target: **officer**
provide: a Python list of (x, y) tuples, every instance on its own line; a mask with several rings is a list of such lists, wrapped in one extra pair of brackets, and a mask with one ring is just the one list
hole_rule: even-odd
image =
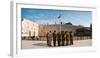
[(48, 36), (48, 46), (53, 46), (51, 45), (52, 39), (52, 33), (53, 32), (49, 31)]
[(61, 42), (61, 36), (59, 31), (57, 34), (57, 36), (58, 46), (60, 46)]
[(74, 34), (71, 30), (70, 35), (70, 45), (73, 45), (73, 42)]
[(64, 38), (65, 36), (66, 46), (68, 46), (69, 40), (69, 34), (67, 30), (65, 33), (65, 34)]
[(53, 45), (56, 46), (56, 37), (57, 35), (55, 30), (53, 33)]
[(62, 45), (63, 47), (65, 43), (64, 31), (61, 32), (61, 33)]
[(47, 40), (47, 44), (49, 47), (49, 43), (48, 34), (49, 34), (48, 31), (46, 35)]

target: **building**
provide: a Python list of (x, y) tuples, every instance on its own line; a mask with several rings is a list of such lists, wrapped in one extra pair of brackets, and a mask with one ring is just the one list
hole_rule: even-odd
[(22, 19), (22, 37), (37, 36), (38, 36), (38, 24), (27, 19)]

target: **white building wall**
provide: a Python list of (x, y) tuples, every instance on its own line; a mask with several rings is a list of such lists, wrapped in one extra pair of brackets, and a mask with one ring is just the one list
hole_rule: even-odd
[(27, 19), (23, 19), (22, 24), (22, 36), (38, 36), (38, 24), (31, 21)]

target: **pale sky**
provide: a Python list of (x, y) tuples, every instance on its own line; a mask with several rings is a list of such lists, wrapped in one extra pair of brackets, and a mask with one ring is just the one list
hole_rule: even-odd
[[(43, 9), (38, 9), (26, 8), (22, 8), (21, 11), (21, 16), (22, 18), (26, 18), (26, 19), (30, 20), (39, 24), (48, 24), (46, 23), (51, 24), (55, 24), (55, 21), (58, 25), (61, 21), (64, 23), (70, 22), (75, 25), (81, 25), (86, 26), (90, 26), (90, 25), (92, 22), (92, 12), (90, 11), (82, 11), (68, 10), (57, 10)], [(60, 17), (60, 18), (57, 17), (61, 16)]]

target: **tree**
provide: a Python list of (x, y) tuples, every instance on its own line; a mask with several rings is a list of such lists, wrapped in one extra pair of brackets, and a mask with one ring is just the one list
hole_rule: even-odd
[(72, 23), (70, 22), (66, 23), (64, 24), (66, 25), (72, 25)]
[(76, 34), (74, 35), (79, 36), (91, 36), (91, 31), (84, 27), (82, 28), (76, 29)]

